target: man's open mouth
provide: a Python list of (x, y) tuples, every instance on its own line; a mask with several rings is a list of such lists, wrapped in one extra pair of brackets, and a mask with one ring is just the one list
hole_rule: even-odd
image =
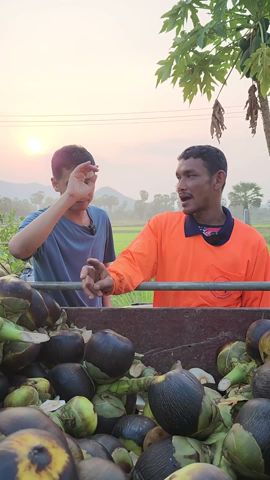
[(182, 196), (181, 194), (180, 199), (182, 203), (187, 201), (193, 198), (192, 197), (191, 195), (184, 195)]

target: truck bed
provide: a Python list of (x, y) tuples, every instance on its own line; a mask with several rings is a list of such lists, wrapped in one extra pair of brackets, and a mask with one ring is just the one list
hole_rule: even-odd
[(70, 321), (80, 327), (84, 326), (94, 331), (102, 329), (112, 329), (133, 341), (137, 352), (144, 354), (143, 362), (154, 367), (160, 372), (166, 372), (176, 360), (180, 360), (184, 368), (200, 367), (217, 377), (215, 362), (217, 351), (222, 345), (231, 340), (244, 339), (247, 328), (253, 321), (264, 318), (270, 318), (270, 309), (260, 309), (240, 308), (236, 309), (222, 308), (149, 308), (145, 307), (135, 308), (66, 308), (67, 314)]

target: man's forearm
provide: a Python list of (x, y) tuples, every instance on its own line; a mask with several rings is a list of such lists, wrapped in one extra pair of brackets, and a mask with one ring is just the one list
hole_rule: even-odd
[(40, 215), (22, 230), (16, 234), (9, 242), (9, 247), (11, 254), (18, 258), (25, 259), (31, 257), (44, 242), (48, 237), (51, 232), (58, 221), (73, 204), (74, 200), (69, 196), (64, 194), (59, 199), (59, 200)]

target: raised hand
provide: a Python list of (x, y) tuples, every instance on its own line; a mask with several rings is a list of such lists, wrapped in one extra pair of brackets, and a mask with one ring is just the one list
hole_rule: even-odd
[(66, 195), (73, 198), (74, 201), (91, 201), (93, 197), (95, 188), (95, 184), (97, 177), (97, 173), (99, 169), (98, 165), (92, 165), (91, 162), (84, 162), (76, 167), (71, 173), (69, 179), (66, 191)]
[(87, 261), (87, 265), (83, 266), (81, 272), (80, 277), (82, 281), (82, 285), (85, 293), (90, 297), (88, 298), (94, 298), (94, 296), (101, 296), (112, 293), (113, 287), (113, 280), (103, 263), (93, 258), (89, 258)]

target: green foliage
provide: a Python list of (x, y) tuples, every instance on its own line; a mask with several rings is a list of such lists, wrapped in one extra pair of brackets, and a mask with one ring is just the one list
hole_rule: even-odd
[(270, 90), (270, 47), (263, 43), (259, 48), (255, 50), (250, 57), (245, 60), (244, 64), (243, 75), (245, 75), (249, 72), (251, 77), (257, 80), (260, 84), (260, 89), (263, 96), (265, 97), (269, 94)]
[(8, 243), (11, 238), (17, 231), (21, 220), (16, 217), (14, 212), (4, 214), (0, 213), (0, 266), (7, 274), (12, 273), (16, 274), (20, 274), (25, 267), (25, 262), (14, 258), (9, 252)]
[[(224, 0), (180, 0), (174, 7), (163, 15), (163, 24), (161, 32), (175, 31), (175, 36), (167, 58), (158, 62), (159, 67), (156, 72), (158, 84), (170, 79), (173, 85), (177, 85), (183, 89), (184, 100), (191, 102), (199, 92), (206, 95), (210, 99), (217, 84), (224, 84), (228, 74), (234, 66), (245, 75), (251, 74), (260, 84), (262, 96), (266, 96), (270, 88), (270, 76), (269, 72), (270, 46), (268, 30), (270, 15), (270, 0), (235, 0), (231, 2)], [(206, 18), (209, 21), (203, 22)]]
[(241, 182), (233, 186), (233, 190), (228, 194), (231, 206), (241, 206), (245, 209), (249, 209), (251, 207), (260, 207), (262, 200), (263, 196), (261, 187), (255, 183), (251, 182)]

